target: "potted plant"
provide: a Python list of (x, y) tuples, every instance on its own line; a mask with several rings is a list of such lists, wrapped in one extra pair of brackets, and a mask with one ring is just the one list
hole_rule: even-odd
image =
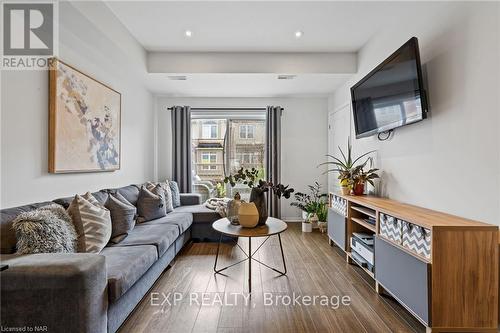
[(356, 167), (353, 171), (353, 176), (352, 180), (353, 186), (353, 193), (356, 195), (360, 195), (364, 194), (365, 190), (365, 184), (368, 183), (375, 187), (373, 180), (379, 178), (378, 174), (376, 173), (379, 169), (375, 168), (371, 168), (372, 163), (370, 158), (370, 170), (365, 171), (364, 168), (367, 164), (366, 161), (363, 165)]
[(302, 212), (302, 218), (305, 223), (311, 223), (311, 228), (316, 228), (319, 220), (318, 212), (321, 207), (325, 205), (325, 199), (328, 195), (325, 193), (321, 193), (321, 186), (317, 181), (312, 185), (308, 185), (309, 193), (298, 192), (294, 195), (295, 197), (295, 201), (291, 203), (291, 206), (298, 207)]
[(316, 214), (318, 218), (318, 227), (323, 234), (325, 232), (327, 227), (328, 209), (328, 205), (325, 203), (319, 207)]
[(240, 168), (236, 174), (225, 177), (224, 182), (229, 184), (234, 187), (237, 183), (241, 183), (251, 188), (250, 202), (256, 206), (258, 213), (258, 225), (264, 225), (268, 217), (267, 210), (267, 204), (265, 196), (265, 193), (275, 194), (279, 198), (283, 197), (288, 199), (294, 191), (294, 189), (289, 187), (289, 185), (277, 184), (262, 179), (261, 172), (255, 168), (249, 169)]
[[(353, 159), (352, 152), (352, 146), (348, 141), (347, 151), (347, 155), (339, 146), (338, 148), (341, 154), (341, 159), (331, 155), (326, 155), (334, 161), (329, 161), (319, 164), (321, 165), (333, 165), (333, 169), (329, 169), (324, 173), (334, 172), (338, 172), (338, 177), (343, 195), (349, 195), (354, 186), (354, 176), (353, 172), (359, 171), (356, 164), (363, 158), (368, 155), (375, 151), (370, 151), (359, 156)], [(368, 157), (366, 161), (360, 165), (365, 165), (371, 159)]]
[(312, 232), (312, 224), (309, 220), (305, 219), (307, 220), (302, 221), (302, 232)]

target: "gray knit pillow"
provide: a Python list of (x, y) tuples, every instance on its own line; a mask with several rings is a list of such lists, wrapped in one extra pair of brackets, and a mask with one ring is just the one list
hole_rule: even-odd
[(165, 203), (164, 192), (160, 185), (157, 185), (150, 191), (144, 186), (141, 187), (137, 203), (137, 208), (139, 217), (137, 221), (138, 223), (157, 219), (166, 216), (166, 207)]
[(77, 234), (71, 219), (62, 206), (56, 204), (52, 204), (32, 211), (22, 213), (16, 217), (12, 226), (16, 234), (17, 242), (17, 253), (22, 254), (47, 253), (74, 253), (77, 249)]
[(108, 198), (104, 206), (110, 211), (111, 217), (112, 230), (110, 242), (115, 244), (121, 242), (135, 226), (135, 222), (137, 210), (135, 206), (134, 206), (124, 198), (121, 194), (117, 192), (118, 193), (111, 193)]

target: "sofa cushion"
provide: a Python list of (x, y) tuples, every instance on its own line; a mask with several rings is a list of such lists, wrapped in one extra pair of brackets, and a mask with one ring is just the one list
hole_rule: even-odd
[(114, 243), (118, 243), (123, 240), (134, 227), (136, 218), (137, 208), (129, 202), (119, 193), (113, 193), (108, 196), (108, 200), (106, 201), (105, 206), (110, 212), (111, 216), (112, 232), (110, 242)]
[(15, 252), (16, 248), (16, 237), (15, 232), (12, 228), (12, 224), (14, 219), (20, 214), (24, 212), (28, 212), (44, 206), (52, 204), (52, 202), (42, 202), (28, 205), (11, 208), (4, 209), (0, 210), (0, 253), (5, 254), (10, 254)]
[(114, 247), (107, 247), (102, 250), (100, 254), (106, 257), (106, 263), (108, 286), (108, 298), (111, 303), (117, 300), (131, 288), (146, 272), (156, 261), (158, 258), (156, 247), (152, 245), (142, 245), (140, 246)]
[(181, 234), (185, 232), (191, 225), (193, 221), (193, 215), (190, 213), (173, 212), (168, 214), (164, 217), (146, 222), (145, 222), (140, 225), (151, 225), (164, 224), (175, 225), (178, 227)]
[[(97, 191), (99, 192), (95, 192), (91, 193), (94, 198), (101, 204), (103, 204), (106, 202), (108, 195), (105, 191)], [(67, 209), (75, 197), (73, 196), (70, 197), (60, 198), (52, 201), (62, 206), (66, 209)]]
[(119, 193), (129, 202), (133, 205), (135, 206), (137, 205), (137, 201), (139, 197), (139, 192), (140, 186), (134, 185), (130, 185), (122, 187), (118, 188), (105, 190), (109, 193)]
[(174, 242), (179, 235), (179, 228), (175, 225), (166, 224), (146, 225), (138, 224), (123, 241), (117, 244), (111, 244), (110, 247), (119, 247), (143, 245), (152, 245), (156, 246), (159, 258), (161, 257)]
[(209, 209), (203, 205), (191, 205), (189, 206), (181, 206), (174, 209), (174, 213), (189, 213), (193, 214), (193, 223), (212, 223), (222, 217), (218, 213), (213, 210)]

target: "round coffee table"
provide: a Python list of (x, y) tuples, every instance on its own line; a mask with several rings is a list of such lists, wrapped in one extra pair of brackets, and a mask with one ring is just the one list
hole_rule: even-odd
[[(249, 291), (251, 294), (251, 264), (253, 260), (266, 267), (282, 275), (286, 275), (287, 271), (281, 238), (280, 234), (287, 229), (287, 224), (281, 220), (269, 216), (265, 225), (252, 228), (246, 228), (239, 226), (232, 225), (227, 218), (223, 218), (216, 221), (212, 224), (214, 230), (220, 233), (220, 236), (217, 248), (217, 252), (214, 265), (214, 272), (217, 274), (229, 268), (248, 260), (249, 275), (248, 278)], [(248, 254), (235, 240), (235, 243), (241, 250), (245, 254), (246, 258), (223, 268), (217, 270), (217, 264), (219, 253), (220, 244), (224, 235), (234, 237), (248, 237)], [(277, 235), (279, 242), (284, 271), (281, 271), (266, 264), (254, 258), (255, 254), (269, 238), (274, 235)], [(258, 246), (256, 250), (252, 252), (251, 241), (252, 237), (266, 237), (266, 239)]]

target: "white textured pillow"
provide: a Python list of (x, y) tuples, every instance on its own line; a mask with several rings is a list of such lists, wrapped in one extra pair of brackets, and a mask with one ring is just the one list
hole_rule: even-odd
[(88, 193), (83, 196), (76, 195), (68, 209), (68, 213), (72, 218), (78, 237), (78, 252), (99, 253), (107, 244), (111, 238), (112, 228), (110, 213), (111, 212), (102, 205), (89, 193)]

